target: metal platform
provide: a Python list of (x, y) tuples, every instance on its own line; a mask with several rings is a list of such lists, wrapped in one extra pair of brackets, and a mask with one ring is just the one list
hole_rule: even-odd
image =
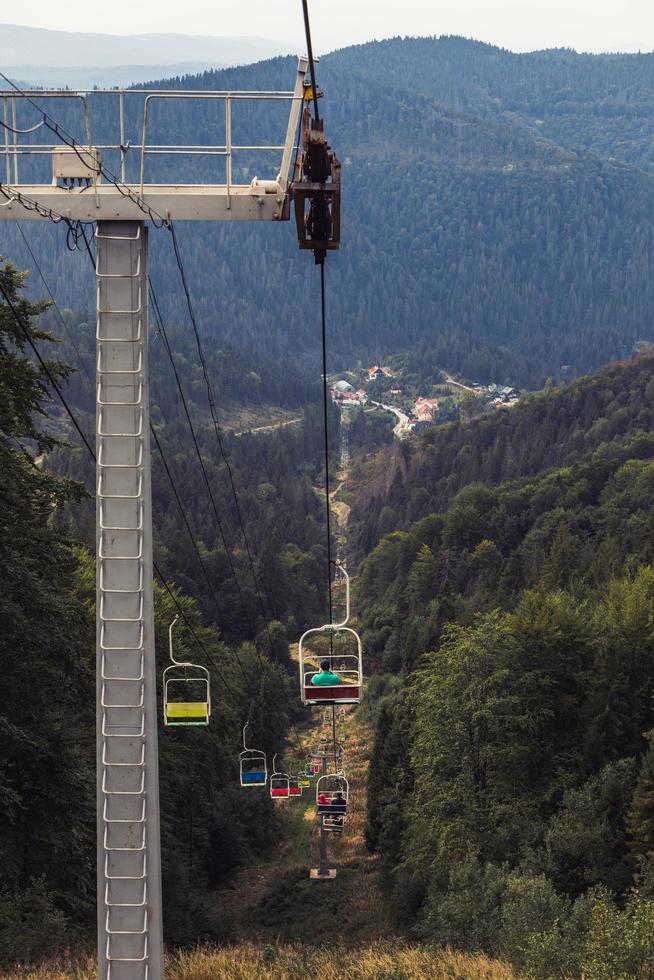
[[(185, 220), (288, 220), (291, 171), (303, 102), (307, 59), (299, 58), (293, 91), (242, 91), (115, 89), (90, 91), (50, 90), (0, 90), (4, 143), (0, 148), (0, 220), (43, 220), (45, 216), (20, 203), (20, 195), (68, 219), (84, 221), (143, 220), (143, 204), (160, 219)], [(193, 115), (187, 112), (190, 104), (196, 105)]]

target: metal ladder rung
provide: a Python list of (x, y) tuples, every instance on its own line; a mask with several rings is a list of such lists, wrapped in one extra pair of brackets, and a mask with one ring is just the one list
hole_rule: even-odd
[[(117, 675), (111, 675), (106, 672), (105, 654), (103, 651), (101, 670), (101, 677), (103, 681), (112, 682), (128, 682), (132, 683), (144, 681), (144, 662), (143, 651), (135, 651), (141, 654), (139, 669), (139, 673), (135, 676)], [(113, 653), (123, 653), (134, 652), (121, 650)]]
[[(147, 935), (145, 938), (145, 948), (144, 955), (140, 957), (111, 956), (109, 950), (111, 936), (107, 937), (106, 952), (106, 958), (110, 961), (110, 965), (114, 963), (145, 963), (145, 961), (148, 957)], [(146, 980), (147, 980), (147, 971), (146, 973)]]
[(141, 768), (141, 789), (135, 789), (126, 790), (122, 789), (107, 789), (106, 783), (107, 777), (107, 772), (102, 772), (102, 791), (105, 796), (142, 796), (145, 791), (145, 772)]
[(109, 646), (104, 641), (105, 624), (103, 623), (101, 627), (100, 647), (103, 651), (122, 652), (140, 652), (144, 650), (143, 638), (144, 632), (143, 626), (141, 623), (139, 634), (139, 640), (137, 645), (129, 645), (123, 644), (116, 646)]
[(103, 498), (100, 502), (99, 525), (101, 531), (107, 530), (126, 531), (143, 531), (144, 527), (143, 514), (144, 513), (143, 502), (139, 500), (137, 503), (137, 519), (138, 523), (134, 526), (113, 525), (107, 524), (105, 514), (106, 506)]
[(104, 567), (101, 563), (100, 568), (100, 589), (107, 594), (131, 595), (142, 594), (143, 590), (143, 568), (142, 563), (139, 567), (139, 583), (136, 589), (123, 589), (109, 588), (104, 585)]
[(137, 767), (145, 765), (145, 745), (143, 741), (141, 745), (141, 755), (139, 761), (129, 762), (113, 762), (107, 759), (107, 752), (108, 746), (103, 743), (102, 750), (102, 765), (114, 767), (131, 767), (129, 766)]
[(103, 368), (101, 364), (103, 349), (99, 347), (96, 361), (96, 374), (104, 376), (128, 375), (132, 376), (141, 373), (143, 369), (143, 352), (140, 348), (137, 355), (138, 366), (136, 368), (112, 369)]
[[(128, 738), (132, 739), (145, 737), (145, 714), (143, 713), (141, 721), (141, 728), (139, 732), (135, 733), (124, 733), (110, 732), (106, 730), (106, 711), (103, 711), (102, 730), (102, 736), (105, 738)], [(134, 726), (124, 725), (115, 725), (114, 728), (129, 728)]]
[(143, 831), (141, 844), (137, 847), (132, 848), (118, 847), (110, 845), (107, 838), (109, 827), (104, 827), (104, 835), (103, 846), (106, 851), (113, 852), (134, 852), (136, 853), (146, 849), (145, 837), (145, 826), (140, 827)]
[(107, 817), (107, 799), (105, 799), (104, 803), (102, 820), (106, 824), (145, 824), (145, 805), (146, 807), (145, 799), (142, 800), (142, 816), (139, 818), (134, 818), (128, 819)]
[(137, 323), (136, 336), (132, 337), (121, 337), (101, 336), (100, 331), (100, 323), (98, 319), (96, 329), (96, 340), (98, 344), (107, 343), (142, 343), (143, 339), (142, 321), (140, 317)]
[(143, 928), (140, 930), (122, 930), (110, 929), (109, 922), (110, 911), (107, 910), (105, 921), (105, 927), (108, 935), (144, 935), (147, 930), (148, 912), (147, 908), (143, 908)]
[(95, 236), (97, 240), (112, 241), (131, 241), (133, 242), (140, 241), (141, 233), (141, 227), (140, 224), (137, 228), (137, 232), (135, 236), (117, 235), (103, 235), (99, 233), (97, 225), (95, 231)]
[(103, 553), (103, 539), (105, 531), (101, 531), (97, 544), (97, 556), (100, 561), (141, 561), (143, 558), (143, 535), (135, 529), (129, 529), (129, 531), (124, 533), (132, 533), (138, 536), (138, 549), (136, 554), (132, 555), (111, 555)]
[(134, 851), (142, 857), (142, 872), (137, 875), (117, 875), (109, 874), (108, 869), (108, 864), (109, 858), (105, 856), (105, 862), (104, 875), (107, 881), (121, 880), (132, 881), (143, 881), (147, 874), (147, 855), (140, 848)]
[(124, 279), (133, 279), (139, 277), (141, 274), (141, 253), (140, 250), (137, 254), (137, 265), (136, 272), (132, 273), (101, 273), (96, 271), (96, 275), (97, 279), (113, 280)]
[(134, 438), (143, 438), (143, 407), (139, 406), (139, 429), (135, 432), (105, 432), (102, 428), (102, 423), (103, 413), (100, 409), (98, 423), (98, 435), (102, 438), (121, 438), (125, 437)]
[[(144, 529), (144, 525), (142, 517), (142, 507), (141, 510), (141, 515), (139, 524), (134, 527), (123, 525), (110, 525), (102, 522), (102, 515), (100, 519), (100, 531), (127, 531), (142, 532)], [(109, 499), (105, 497), (104, 499)]]
[[(100, 444), (97, 461), (97, 465), (105, 469), (134, 469), (141, 468), (143, 464), (143, 446), (142, 440), (138, 446), (137, 463), (107, 463), (102, 460), (103, 451), (104, 447), (101, 441)], [(131, 436), (128, 438), (137, 438)]]
[[(106, 686), (103, 682), (101, 696), (101, 706), (106, 709), (140, 709), (144, 707), (144, 683), (140, 684), (140, 701), (136, 704), (112, 703), (107, 703), (105, 700), (105, 694)], [(139, 683), (139, 682), (130, 681), (130, 683)], [(125, 726), (129, 728), (133, 726)]]
[[(105, 616), (104, 612), (105, 600), (105, 595), (101, 593), (100, 610), (100, 620), (103, 622), (120, 622), (127, 623), (140, 621), (143, 617), (143, 594), (134, 593), (139, 595), (138, 602), (138, 611), (136, 617), (113, 617)], [(110, 529), (102, 529), (106, 531)], [(123, 529), (127, 531), (131, 529)], [(117, 530), (113, 528), (110, 530)]]
[(143, 404), (143, 385), (142, 380), (139, 380), (137, 396), (135, 400), (127, 401), (112, 401), (104, 400), (101, 396), (101, 387), (104, 381), (100, 380), (97, 385), (97, 404), (102, 407), (125, 407), (140, 408)]
[(143, 304), (142, 287), (139, 282), (137, 293), (137, 306), (133, 308), (114, 310), (104, 309), (100, 307), (100, 283), (97, 284), (96, 297), (97, 303), (96, 310), (98, 317), (117, 316), (136, 316), (143, 313)]
[[(110, 675), (106, 673), (106, 656), (103, 651), (101, 667), (101, 678), (105, 681), (126, 681), (135, 682), (144, 681), (144, 656), (141, 651), (140, 664), (140, 672), (137, 676)], [(124, 653), (128, 651), (120, 651)]]
[(103, 467), (98, 474), (98, 496), (105, 499), (127, 500), (138, 499), (142, 498), (142, 492), (143, 476), (142, 467), (133, 467), (134, 472), (138, 479), (134, 493), (123, 492), (117, 493), (109, 493), (104, 490), (103, 486), (106, 481), (106, 467)]
[[(143, 881), (143, 899), (139, 902), (120, 903), (114, 902), (110, 902), (108, 894), (110, 885), (108, 880), (105, 886), (105, 904), (110, 908), (129, 908), (138, 909), (145, 905), (147, 901), (147, 881)], [(142, 879), (133, 879), (137, 881)]]

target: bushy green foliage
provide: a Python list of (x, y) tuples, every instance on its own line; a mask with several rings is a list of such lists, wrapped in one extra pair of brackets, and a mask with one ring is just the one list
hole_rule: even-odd
[[(654, 669), (653, 466), (647, 433), (638, 431), (645, 417), (651, 360), (615, 367), (596, 377), (547, 394), (513, 413), (437, 434), (410, 455), (408, 487), (393, 486), (385, 500), (401, 501), (408, 488), (444, 495), (444, 509), (384, 536), (362, 564), (359, 591), (364, 640), (383, 664), (393, 661), (404, 679), (391, 711), (380, 710), (369, 782), (368, 844), (379, 852), (398, 915), (419, 937), (508, 958), (528, 976), (646, 977), (651, 974), (654, 946), (648, 915), (652, 896), (652, 748)], [(532, 455), (533, 474), (506, 484), (487, 479), (485, 450), (503, 433), (502, 459), (518, 451), (526, 437), (523, 426), (548, 418), (552, 405), (558, 405), (559, 439), (552, 428), (552, 452)], [(466, 484), (455, 494), (452, 486), (431, 484), (437, 454), (449, 446), (478, 460), (455, 478)], [(597, 417), (614, 401), (624, 408), (608, 411), (602, 430)], [(596, 443), (599, 431), (613, 443)], [(564, 465), (548, 466), (557, 453)]]
[[(91, 553), (70, 539), (83, 537), (82, 485), (34, 464), (35, 449), (68, 461), (61, 469), (85, 476), (85, 466), (50, 434), (64, 427), (50, 404), (47, 382), (26, 354), (24, 332), (42, 344), (52, 338), (32, 323), (44, 307), (21, 299), (22, 278), (9, 265), (0, 267), (1, 282), (21, 315), (22, 330), (6, 305), (0, 304), (0, 566), (3, 572), (0, 605), (0, 843), (0, 963), (57, 954), (70, 942), (93, 942), (95, 913), (95, 563)], [(211, 658), (214, 713), (210, 728), (191, 732), (161, 728), (159, 746), (165, 931), (169, 943), (190, 943), (201, 937), (226, 938), (226, 927), (206, 904), (206, 893), (242, 865), (267, 852), (279, 833), (278, 816), (268, 794), (243, 794), (238, 785), (238, 755), (244, 722), (250, 721), (249, 740), (269, 754), (283, 750), (289, 726), (295, 688), (289, 679), (288, 625), (257, 613), (241, 628), (249, 610), (235, 612), (232, 630), (239, 640), (259, 639), (226, 646), (207, 625), (197, 602), (177, 588), (174, 595)], [(290, 609), (308, 617), (318, 606), (326, 583), (317, 584), (321, 550), (305, 553), (296, 542), (315, 544), (318, 531), (287, 520), (284, 546), (274, 541), (269, 549), (278, 576), (267, 597), (281, 596), (278, 613), (288, 618)], [(168, 658), (168, 627), (178, 609), (167, 591), (155, 584), (155, 642), (158, 679)], [(198, 568), (186, 575), (188, 554), (175, 550), (181, 528), (168, 511), (168, 548), (164, 562), (171, 580), (192, 585)], [(177, 652), (195, 661), (205, 657), (184, 625), (176, 633)], [(286, 444), (290, 448), (278, 471), (305, 458), (305, 431)], [(62, 362), (49, 361), (51, 371), (63, 383), (70, 371)], [(311, 492), (295, 479), (295, 506)]]
[[(453, 424), (435, 427), (425, 433), (408, 461), (406, 476), (395, 483), (387, 494), (367, 502), (360, 515), (355, 511), (355, 542), (366, 555), (383, 534), (398, 527), (406, 527), (423, 517), (448, 507), (458, 492), (467, 491), (448, 512), (448, 541), (460, 534), (476, 535), (476, 542), (492, 536), (484, 533), (485, 508), (492, 497), (488, 488), (503, 482), (523, 480), (556, 466), (562, 469), (557, 479), (569, 480), (580, 497), (598, 492), (612, 471), (612, 463), (630, 461), (636, 475), (639, 461), (654, 457), (654, 391), (651, 356), (642, 355), (626, 363), (612, 366), (602, 372), (541, 393), (511, 409), (503, 409), (463, 425)], [(561, 532), (557, 543), (558, 565), (551, 568), (551, 577), (558, 585), (565, 584), (555, 577), (565, 565), (565, 551), (575, 550), (575, 542)], [(642, 483), (632, 490), (629, 468), (622, 476), (620, 503), (629, 505), (634, 490), (647, 491)], [(607, 545), (597, 563), (617, 571), (624, 556), (615, 556)], [(541, 509), (556, 493), (556, 484), (538, 490), (532, 505)], [(507, 537), (506, 520), (519, 503), (517, 499), (504, 521), (503, 534)], [(582, 462), (594, 469), (568, 470)], [(465, 518), (472, 518), (473, 526), (468, 530)]]
[(4, 889), (0, 892), (0, 967), (19, 962), (30, 962), (59, 953), (74, 940), (70, 925), (61, 909), (56, 907), (53, 896), (47, 892), (43, 876), (11, 892)]
[[(254, 563), (253, 575), (233, 497), (229, 471), (221, 455), (214, 428), (209, 418), (204, 385), (199, 381), (184, 337), (177, 366), (189, 404), (211, 492), (218, 508), (219, 529), (168, 360), (154, 341), (152, 416), (157, 435), (201, 553), (206, 575), (184, 525), (162, 458), (153, 444), (153, 494), (155, 557), (163, 573), (196, 599), (206, 621), (215, 624), (228, 642), (256, 641), (263, 650), (270, 648), (271, 622), (294, 623), (289, 637), (323, 617), (326, 592), (324, 507), (312, 488), (322, 477), (323, 427), (318, 385), (307, 385), (300, 376), (295, 387), (294, 404), (304, 399), (305, 409), (297, 408), (302, 423), (255, 435), (222, 433), (222, 440), (238, 495), (240, 511)], [(93, 487), (93, 463), (84, 450), (65, 447), (48, 453), (47, 468)], [(93, 549), (95, 536), (93, 502), (57, 510), (56, 521), (69, 536)], [(89, 377), (80, 371), (71, 398), (72, 405), (94, 407), (94, 389)], [(332, 408), (329, 421), (332, 447), (337, 446), (338, 416)], [(91, 442), (94, 422), (82, 409), (80, 416), (85, 422)], [(220, 352), (210, 352), (209, 370), (222, 363)], [(69, 327), (77, 334), (81, 324), (74, 321)], [(211, 377), (216, 391), (222, 377)], [(277, 641), (273, 658), (281, 654)]]

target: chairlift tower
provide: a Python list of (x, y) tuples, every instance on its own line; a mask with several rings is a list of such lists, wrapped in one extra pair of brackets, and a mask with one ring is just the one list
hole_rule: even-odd
[[(96, 356), (97, 638), (97, 912), (99, 972), (100, 980), (162, 980), (163, 964), (156, 676), (154, 640), (151, 469), (149, 430), (148, 324), (148, 218), (161, 221), (288, 221), (292, 196), (300, 212), (324, 186), (304, 188), (299, 160), (290, 174), (300, 118), (306, 99), (307, 58), (299, 60), (293, 91), (245, 92), (125, 90), (1, 92), (5, 125), (4, 178), (0, 187), (0, 220), (64, 220), (96, 223), (96, 284), (97, 306)], [(202, 103), (205, 143), (185, 146), (154, 142), (160, 134), (152, 120), (160, 110), (172, 110), (179, 121), (189, 102)], [(233, 140), (233, 116), (243, 109), (265, 121), (280, 102), (289, 106), (279, 133), (284, 142), (240, 145)], [(149, 179), (151, 169), (161, 178), (163, 157), (172, 157), (182, 177), (201, 156), (222, 167), (220, 183), (157, 183)], [(248, 172), (238, 161), (261, 161), (266, 156), (274, 165), (272, 176), (243, 183), (233, 178)], [(42, 109), (44, 105), (79, 133), (72, 143), (49, 130)], [(311, 247), (303, 221), (298, 218), (305, 247)], [(303, 189), (294, 196), (293, 176)]]

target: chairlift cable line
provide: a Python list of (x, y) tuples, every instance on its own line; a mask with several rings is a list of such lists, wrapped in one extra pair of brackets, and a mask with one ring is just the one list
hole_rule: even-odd
[[(333, 623), (333, 603), (332, 582), (331, 529), (330, 496), (329, 461), (329, 433), (328, 410), (327, 361), (326, 309), (324, 263), (320, 263), (321, 300), (322, 365), (323, 369), (323, 412), (324, 434), (325, 486), (326, 514), (327, 560), (328, 597), (329, 607), (329, 622)], [(330, 656), (333, 656), (333, 638), (330, 633)]]
[[(321, 320), (322, 344), (323, 388), (324, 442), (325, 466), (326, 529), (327, 539), (328, 592), (330, 623), (333, 622), (333, 601), (331, 571), (332, 560), (331, 555), (331, 524), (330, 501), (329, 466), (328, 400), (327, 380), (326, 302), (325, 291), (324, 253), (320, 262)], [(308, 8), (308, 0), (302, 0), (305, 32), (311, 79), (314, 108), (316, 122), (320, 122), (317, 87)], [(330, 657), (333, 656), (333, 639), (330, 634)]]
[[(237, 575), (222, 523), (218, 513), (217, 505), (210, 484), (187, 403), (183, 390), (172, 350), (164, 324), (156, 294), (150, 277), (148, 277), (149, 292), (152, 299), (159, 331), (168, 357), (172, 367), (176, 383), (181, 399), (197, 457), (201, 467), (206, 488), (210, 498), (216, 522), (230, 569), (231, 576), (236, 586), (243, 611), (247, 614), (248, 609), (239, 579)], [(259, 651), (257, 651), (262, 667), (263, 660)], [(237, 661), (241, 664), (240, 658), (236, 652)]]
[[(154, 289), (151, 281), (148, 276), (148, 284), (155, 311), (155, 317), (166, 352), (173, 368), (175, 379), (182, 402), (196, 452), (203, 474), (205, 483), (211, 502), (225, 553), (227, 557), (232, 577), (236, 585), (244, 611), (248, 611), (228, 546), (222, 524), (218, 515), (216, 505), (202, 458), (190, 414), (177, 369)], [(236, 650), (234, 652), (237, 662), (245, 680), (247, 680), (244, 668)], [(217, 597), (212, 587), (210, 586), (218, 612), (219, 606)], [(160, 449), (159, 441), (151, 423), (151, 430), (154, 434), (155, 441)], [(206, 576), (205, 564), (201, 559), (202, 566)], [(197, 547), (194, 540), (194, 547)]]
[(188, 516), (182, 503), (167, 460), (155, 428), (150, 423), (150, 431), (160, 455), (163, 465), (179, 510), (207, 584), (212, 599), (216, 607), (216, 610), (220, 619), (220, 607), (218, 598), (196, 540), (189, 523)]
[[(100, 171), (107, 180), (114, 185), (119, 192), (134, 202), (153, 223), (155, 227), (167, 227), (172, 233), (175, 240), (174, 230), (170, 220), (160, 215), (128, 187), (120, 181), (95, 158)], [(91, 457), (95, 460), (95, 454), (64, 397), (29, 335), (26, 331), (10, 299), (0, 284), (0, 291), (7, 302), (24, 334), (80, 436)], [(72, 148), (82, 160), (77, 141), (55, 120), (46, 113), (36, 102), (0, 71), (0, 75), (13, 89), (26, 98), (28, 102), (42, 114), (42, 123), (65, 144)], [(163, 329), (161, 330), (164, 343), (174, 368), (176, 377), (193, 437), (195, 446), (212, 502), (232, 573), (244, 605), (242, 592), (224, 535), (207, 479), (206, 473), (181, 387), (167, 337)], [(95, 262), (86, 236), (83, 222), (72, 223), (65, 217), (47, 208), (48, 214), (37, 201), (31, 202), (27, 205), (55, 222), (64, 221), (73, 232), (76, 246), (79, 235), (83, 238), (86, 249), (94, 266)], [(184, 621), (216, 670), (220, 674), (214, 661), (193, 629), (156, 562), (152, 562), (154, 569), (174, 602)], [(306, 0), (303, 0), (306, 32), (316, 118), (319, 119), (318, 98), (315, 76), (315, 66), (313, 56)], [(329, 589), (330, 619), (332, 606), (331, 571), (331, 556), (328, 459), (326, 457), (326, 493), (328, 538), (327, 547), (330, 571), (328, 584)], [(321, 287), (323, 338), (323, 366), (326, 367), (325, 308), (324, 285), (324, 267), (321, 263)], [(3, 186), (0, 186), (3, 196), (13, 197), (23, 203), (24, 196), (9, 187), (9, 195)], [(180, 261), (181, 257), (176, 246), (175, 250), (183, 282), (185, 278)], [(325, 410), (325, 442), (328, 449), (327, 415)], [(149, 285), (154, 304), (159, 312), (151, 281)], [(293, 725), (292, 730), (299, 748), (303, 751)], [(13, 132), (13, 128), (0, 120), (0, 124), (6, 129)], [(326, 400), (326, 369), (323, 377), (324, 394)], [(185, 292), (190, 306), (190, 296), (184, 281)], [(239, 510), (236, 492), (232, 482), (236, 505)], [(252, 565), (249, 545), (245, 539), (249, 558)], [(211, 412), (215, 426), (219, 424)], [(230, 690), (230, 694), (237, 705), (238, 703)], [(253, 577), (257, 583), (253, 567), (252, 567)], [(261, 594), (257, 586), (260, 601), (262, 601)], [(230, 474), (231, 480), (231, 468), (227, 463)], [(245, 530), (242, 524), (243, 533), (245, 538)], [(160, 319), (161, 328), (164, 324)], [(270, 635), (266, 624), (269, 640)], [(194, 329), (196, 325), (193, 317)], [(221, 677), (227, 689), (227, 685)]]
[(206, 388), (209, 407), (215, 434), (222, 458), (226, 466), (236, 510), (237, 519), (242, 533), (247, 557), (253, 581), (259, 602), (272, 660), (273, 645), (269, 627), (269, 615), (265, 605), (255, 568), (242, 514), (231, 465), (225, 446), (219, 420), (217, 414), (213, 389), (209, 376), (206, 360), (195, 316), (188, 284), (176, 235), (174, 224), (171, 222), (169, 227), (172, 237), (175, 256), (179, 271), (190, 317)]
[[(148, 276), (148, 285), (155, 309), (155, 316), (164, 345), (172, 364), (177, 384), (184, 407), (207, 486), (214, 509), (218, 526), (234, 579), (240, 592), (240, 586), (233, 567), (223, 531), (198, 447), (184, 395), (176, 368), (156, 297), (150, 278)], [(160, 454), (181, 514), (209, 587), (210, 592), (219, 613), (219, 603), (192, 531), (169, 467), (155, 429), (151, 421), (149, 427)], [(95, 270), (95, 260), (89, 243), (84, 234), (84, 242), (90, 262)], [(240, 657), (235, 649), (235, 656), (245, 680), (246, 676)]]
[[(94, 461), (96, 461), (96, 455), (78, 423), (75, 415), (31, 339), (4, 289), (0, 282), (0, 289), (16, 320), (64, 407)], [(213, 657), (200, 639), (158, 565), (153, 561), (154, 570), (175, 605), (180, 616), (191, 633), (196, 643), (214, 669), (218, 677), (239, 710), (241, 706)], [(93, 388), (93, 381), (77, 346), (73, 343), (61, 312), (35, 255), (19, 223), (19, 230), (40, 277), (79, 360), (80, 365)], [(179, 509), (192, 542), (206, 575), (206, 569), (203, 563), (164, 453), (155, 429), (150, 422), (150, 430), (159, 451)], [(153, 285), (149, 283), (158, 325), (166, 346), (170, 349)], [(84, 235), (84, 241), (90, 261), (95, 269), (95, 260), (88, 241)], [(293, 736), (301, 754), (304, 752), (293, 725), (289, 733)], [(245, 674), (240, 660), (236, 654), (237, 661), (245, 679)], [(180, 394), (184, 399), (183, 392), (180, 387)]]
[(76, 355), (82, 369), (94, 392), (95, 388), (93, 380), (72, 332), (70, 331), (47, 281), (46, 280), (36, 257), (22, 226), (21, 222), (17, 220), (15, 223), (47, 293), (55, 310), (66, 336)]
[[(81, 161), (88, 164), (88, 159), (92, 159), (99, 172), (118, 190), (120, 194), (134, 203), (152, 222), (156, 228), (169, 227), (170, 220), (162, 215), (153, 208), (138, 194), (111, 172), (92, 151), (92, 147), (87, 147), (79, 143), (57, 120), (52, 117), (29, 95), (0, 70), (0, 77), (37, 110), (42, 116), (41, 123), (36, 126), (44, 125), (62, 142), (74, 151)], [(0, 125), (6, 130), (14, 134), (29, 132), (16, 129), (0, 119)], [(86, 160), (80, 152), (80, 148), (85, 152)]]
[(95, 460), (95, 453), (81, 427), (66, 400), (57, 382), (37, 348), (28, 330), (23, 323), (19, 313), (0, 280), (0, 293), (10, 309), (25, 339), (31, 348), (50, 384), (57, 394), (85, 446)]
[(318, 92), (316, 82), (315, 67), (312, 46), (311, 32), (308, 8), (308, 0), (302, 0), (303, 15), (308, 58), (313, 94), (316, 121), (319, 122), (320, 118), (318, 103)]
[[(194, 330), (199, 344), (199, 339), (189, 291), (173, 225), (171, 220), (162, 216), (139, 196), (102, 165), (100, 160), (96, 156), (95, 161), (101, 173), (122, 194), (134, 202), (152, 222), (155, 228), (167, 227), (172, 234), (176, 258)], [(226, 462), (234, 496), (239, 521), (242, 530), (249, 563), (261, 607), (270, 650), (272, 653), (272, 641), (268, 624), (268, 618), (258, 582), (250, 549), (242, 519), (232, 475), (231, 468), (223, 450), (212, 396), (210, 391), (210, 410), (223, 457)], [(42, 123), (63, 142), (74, 150), (82, 160), (77, 141), (32, 98), (1, 71), (0, 75), (16, 92), (20, 94), (38, 111), (42, 113)], [(247, 607), (226, 541), (213, 499), (212, 503), (232, 574), (237, 586), (243, 608), (247, 613)], [(47, 216), (57, 222), (62, 220), (66, 222), (71, 230), (71, 223), (62, 215), (51, 212)], [(91, 254), (82, 223), (77, 221), (79, 232), (84, 240), (87, 250)], [(210, 387), (203, 356), (201, 352), (201, 360), (206, 383)], [(0, 124), (7, 130), (13, 133), (15, 129), (0, 119)], [(9, 188), (9, 196), (22, 196), (16, 194)], [(36, 202), (30, 202), (39, 211), (40, 205)], [(257, 647), (258, 655), (263, 666), (260, 652)], [(1, 187), (3, 194), (8, 195)], [(151, 280), (149, 285), (152, 292)]]
[[(38, 361), (66, 411), (94, 462), (96, 461), (96, 454), (83, 432), (77, 418), (67, 402), (55, 380), (21, 320), (20, 316), (0, 281), (0, 292), (5, 300)], [(193, 636), (196, 642), (216, 671), (220, 679), (230, 694), (236, 706), (241, 708), (212, 656), (208, 651), (205, 644), (201, 641), (176, 598), (173, 592), (154, 559), (153, 566), (156, 573), (175, 604), (180, 614)], [(52, 295), (47, 283), (39, 269), (40, 274), (47, 292)], [(38, 264), (35, 258), (35, 263), (38, 270)], [(52, 301), (57, 309), (56, 301)], [(90, 380), (90, 375), (86, 373)]]
[[(212, 598), (219, 613), (219, 602), (190, 525), (187, 513), (182, 503), (181, 498), (156, 430), (150, 421), (150, 431), (158, 450), (178, 508), (207, 583)], [(77, 356), (80, 365), (93, 391), (95, 387), (93, 380), (72, 334), (68, 327), (36, 257), (22, 228), (20, 221), (16, 222), (21, 236), (54, 307), (67, 337)], [(91, 260), (95, 266), (88, 242), (84, 235), (84, 241)]]

